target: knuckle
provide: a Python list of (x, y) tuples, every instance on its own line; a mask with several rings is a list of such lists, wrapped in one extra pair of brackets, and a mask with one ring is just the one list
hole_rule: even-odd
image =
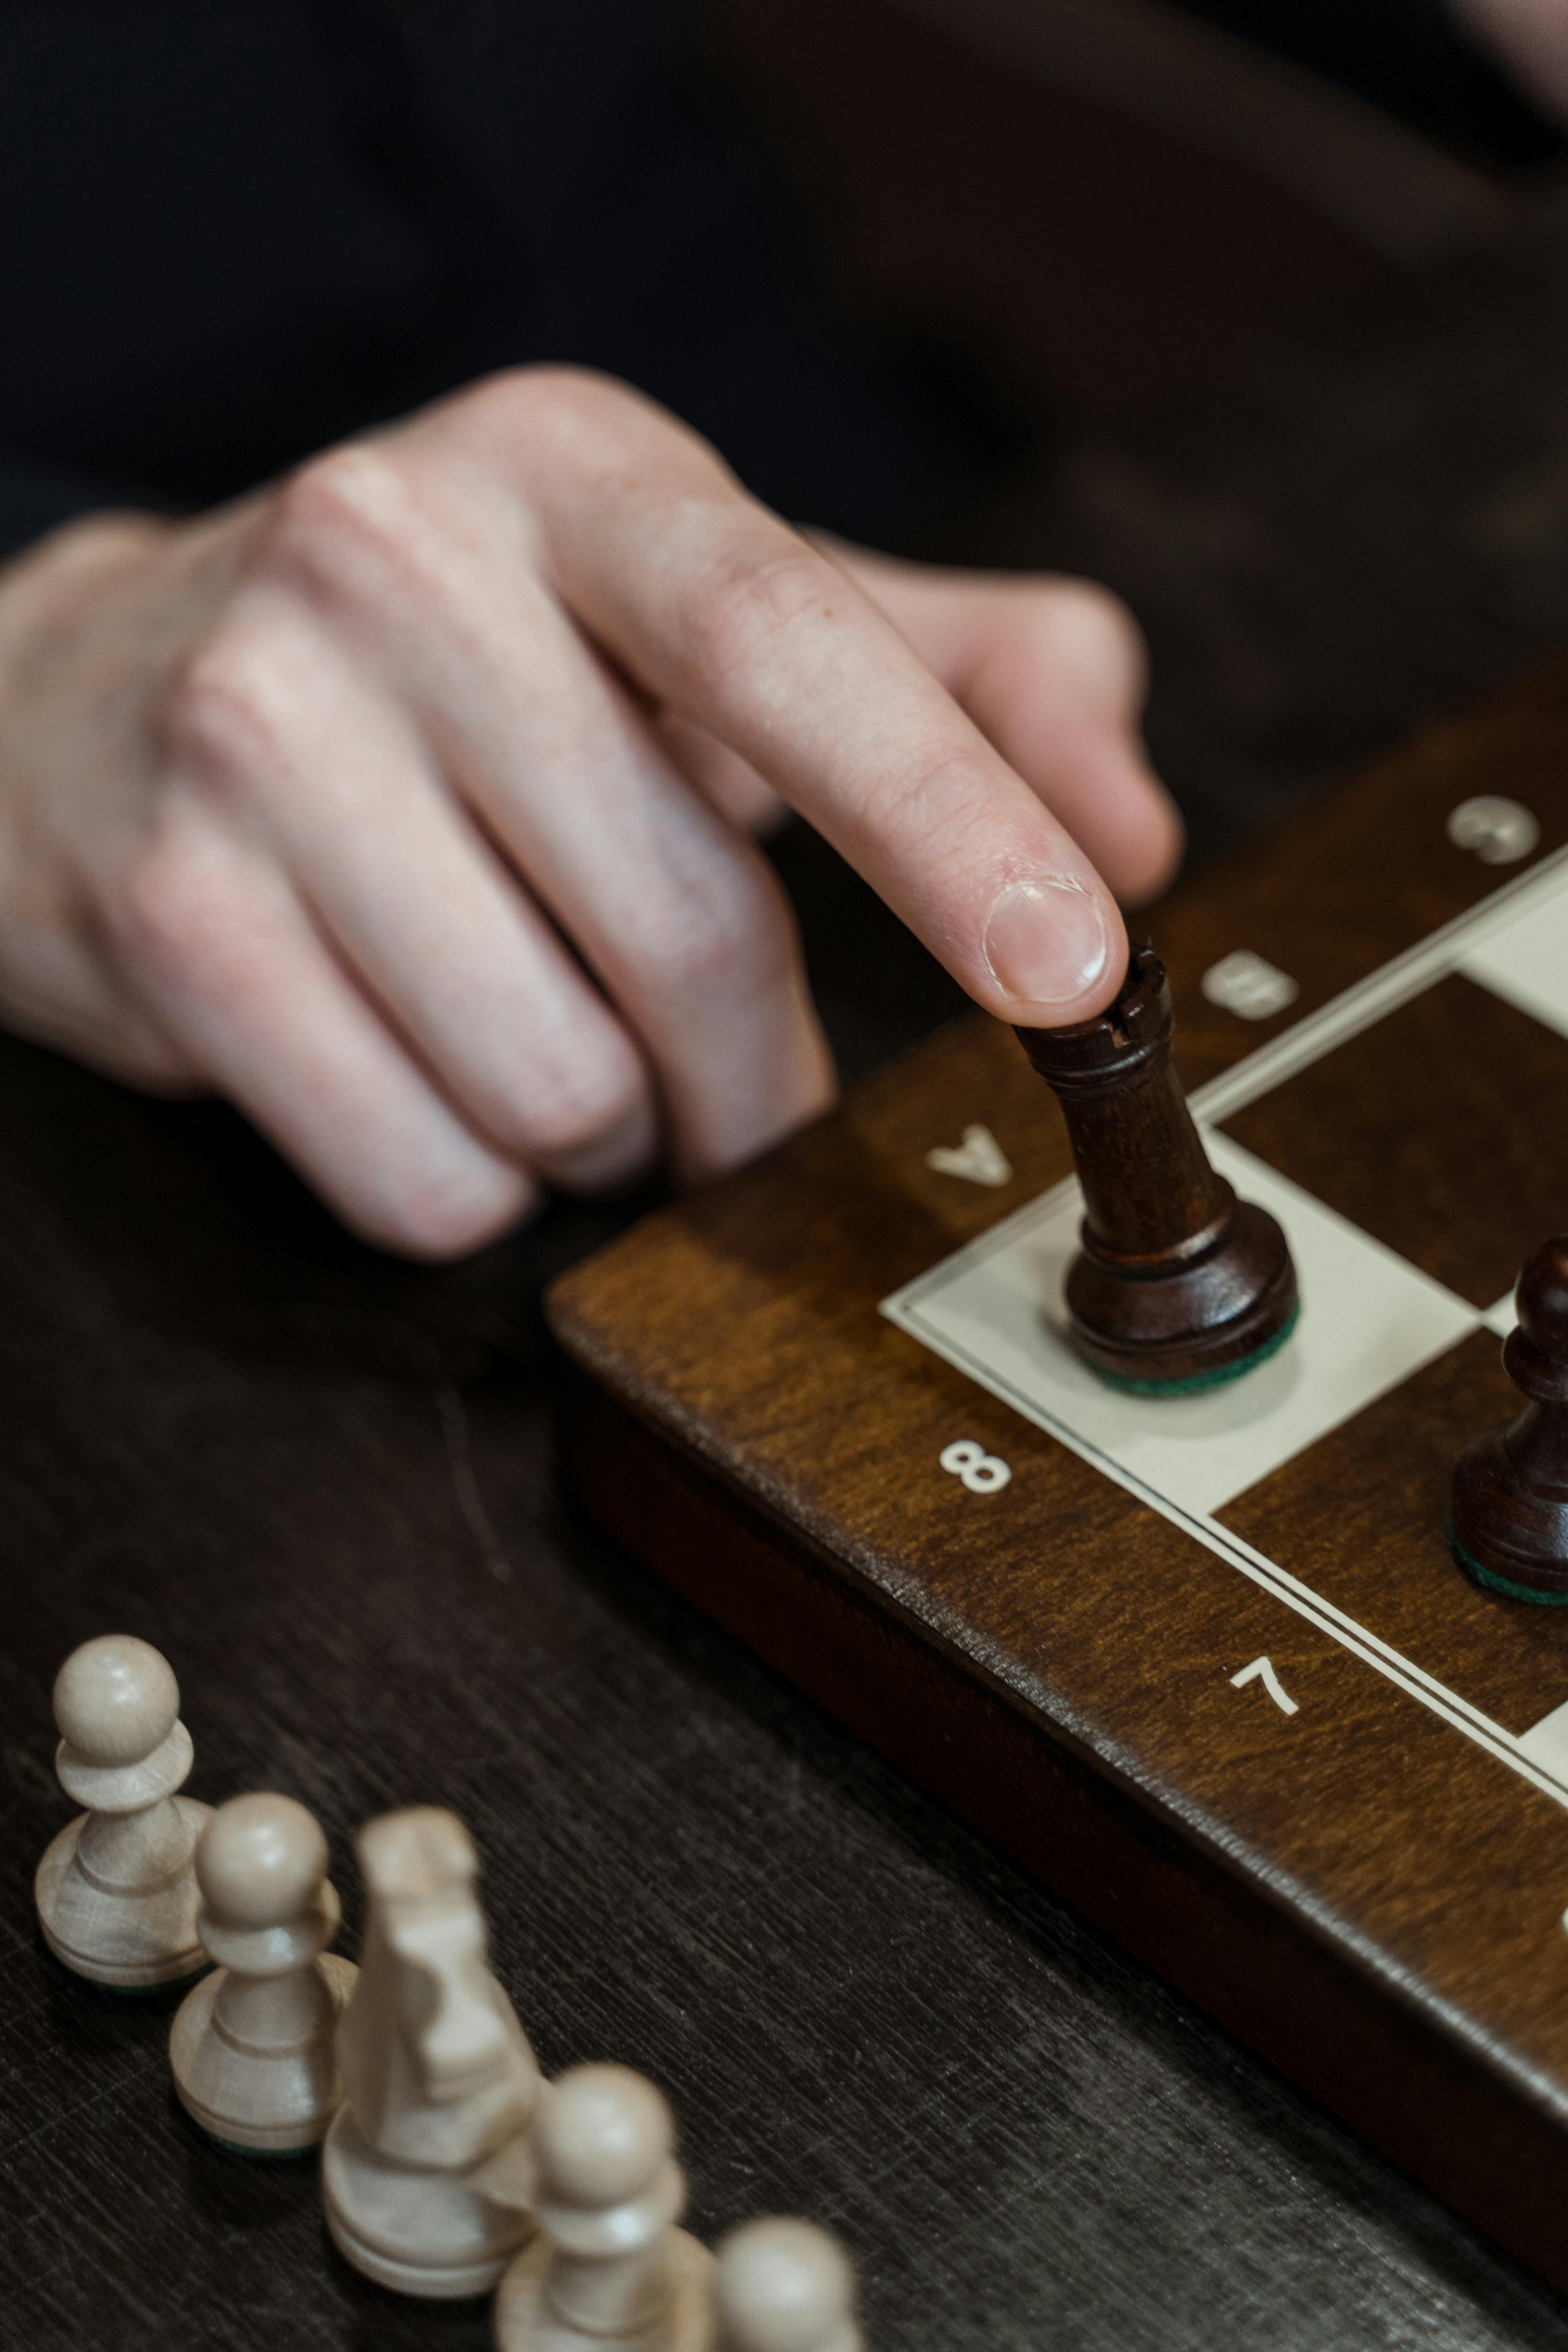
[[(525, 572), (535, 564), (534, 535), (521, 506), (493, 467), (477, 466), (461, 436), (426, 424), (379, 442), (348, 443), (310, 462), (280, 488), (263, 534), (259, 562), (268, 579), (315, 619), (385, 642), (385, 630), (406, 631), (411, 624), (443, 638), (492, 604), (521, 557)], [(469, 392), (452, 404), (459, 411), (481, 397)]]
[(590, 1152), (639, 1120), (647, 1107), (647, 1080), (629, 1050), (626, 1055), (580, 1063), (570, 1073), (535, 1081), (520, 1118), (518, 1142), (544, 1162), (574, 1159)]
[(380, 538), (406, 502), (401, 469), (385, 451), (368, 442), (350, 442), (322, 453), (298, 468), (277, 490), (270, 515), (273, 548), (306, 562), (333, 555), (340, 542)]
[(721, 695), (755, 666), (771, 639), (816, 617), (830, 617), (836, 591), (842, 596), (844, 583), (834, 569), (802, 542), (769, 532), (761, 545), (754, 529), (727, 535), (730, 541), (702, 566), (686, 593), (679, 616), (679, 637), (689, 673), (702, 694)]
[(156, 982), (176, 981), (219, 967), (225, 928), (212, 886), (212, 850), (190, 824), (167, 821), (127, 855), (105, 894), (102, 915), (110, 938), (130, 967)]
[(411, 1181), (395, 1195), (370, 1202), (344, 1202), (344, 1214), (365, 1239), (407, 1258), (439, 1263), (468, 1255), (537, 1210), (542, 1200), (538, 1189), (521, 1170), (497, 1162), (481, 1171), (469, 1170), (460, 1181)]
[(1136, 907), (1158, 896), (1174, 879), (1184, 856), (1186, 835), (1183, 819), (1173, 803), (1152, 794), (1143, 816), (1143, 830), (1140, 841), (1125, 855), (1124, 870), (1118, 876), (1119, 894), (1126, 905)]
[(465, 425), (473, 425), (481, 437), (526, 446), (537, 457), (595, 468), (616, 465), (634, 447), (645, 447), (650, 431), (663, 443), (694, 450), (705, 447), (694, 435), (633, 386), (584, 366), (535, 362), (500, 371), (458, 394), (453, 408)]
[(1074, 578), (1052, 583), (1040, 613), (1047, 644), (1129, 698), (1142, 690), (1147, 659), (1144, 634), (1130, 607), (1112, 591), (1097, 583)]
[(153, 714), (153, 736), (160, 749), (181, 765), (205, 776), (228, 776), (251, 766), (277, 742), (279, 719), (278, 649), (262, 631), (229, 624), (209, 635), (175, 663), (165, 678)]
[(300, 468), (275, 494), (258, 551), (260, 568), (316, 606), (333, 610), (377, 607), (390, 587), (440, 567), (433, 550), (442, 542), (440, 499), (422, 500), (408, 457), (383, 444), (353, 441), (324, 453)]
[(746, 868), (710, 879), (703, 891), (689, 893), (669, 909), (667, 921), (641, 945), (645, 960), (658, 974), (661, 993), (679, 1005), (721, 993), (727, 1001), (742, 1003), (762, 996), (782, 983), (792, 964), (794, 932), (778, 893), (769, 885), (764, 870)]
[(886, 764), (866, 781), (861, 794), (858, 821), (863, 837), (887, 852), (903, 845), (916, 844), (930, 872), (963, 871), (986, 857), (995, 818), (991, 763), (966, 745), (957, 750), (941, 749), (930, 759)]
[(532, 364), (510, 367), (494, 373), (459, 395), (458, 406), (483, 420), (495, 416), (504, 424), (521, 422), (545, 429), (557, 423), (573, 424), (586, 411), (602, 411), (629, 404), (636, 398), (622, 387), (587, 369), (560, 364)]
[(1139, 635), (1138, 625), (1128, 604), (1115, 591), (1100, 582), (1075, 574), (1062, 576), (1050, 583), (1053, 597), (1064, 612), (1079, 618), (1088, 625), (1098, 626), (1128, 641), (1135, 641)]

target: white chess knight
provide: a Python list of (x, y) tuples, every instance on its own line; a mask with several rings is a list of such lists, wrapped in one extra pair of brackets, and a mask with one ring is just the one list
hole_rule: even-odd
[(715, 2327), (711, 2352), (864, 2352), (864, 2340), (855, 2316), (855, 2274), (845, 2250), (830, 2233), (804, 2221), (772, 2217), (749, 2222), (731, 2232), (719, 2247), (713, 2302)]
[(344, 2257), (380, 2284), (416, 2296), (450, 2299), (486, 2292), (531, 2233), (531, 2163), (528, 2136), (542, 2090), (537, 2063), (504, 1992), (488, 1967), (485, 1925), (477, 1895), (478, 1860), (468, 1833), (453, 1813), (420, 1807), (379, 1817), (363, 1829), (356, 1843), (370, 1904), (360, 1979), (337, 2032), (344, 2099), (322, 2148), (323, 2193), (328, 2228)]
[(341, 2099), (334, 2047), (337, 2023), (359, 1972), (350, 1961), (326, 1952), (341, 1924), (341, 1904), (327, 1876), (327, 1842), (312, 1814), (287, 1796), (258, 1792), (237, 1797), (217, 1810), (198, 1840), (195, 1866), (204, 1903), (196, 1922), (203, 1945), (219, 1967), (188, 1993), (171, 2027), (170, 2054), (178, 2096), (194, 2119), (213, 2137), (244, 2150), (279, 2154), (302, 2151), (321, 2142)]
[(674, 2156), (674, 2126), (668, 2105), (652, 2084), (623, 2066), (585, 2064), (561, 2075), (546, 2091), (534, 2135), (538, 2238), (507, 2272), (496, 2303), (496, 2341), (501, 2352), (574, 2352), (574, 2347), (598, 2347), (601, 2352), (708, 2352), (711, 2335), (711, 2255), (676, 2224), (685, 2204), (685, 2180)]
[(85, 1643), (68, 1658), (54, 1684), (54, 1713), (61, 1737), (56, 1758), (57, 1775), (67, 1794), (87, 1809), (55, 1837), (38, 1864), (34, 1889), (42, 1930), (49, 1948), (67, 1967), (94, 1982), (120, 1989), (143, 1989), (176, 1982), (207, 1965), (195, 1927), (199, 1900), (193, 1853), (211, 1808), (176, 1794), (190, 1773), (194, 1753), (189, 1734), (178, 1718), (179, 1692), (174, 1675), (159, 1651), (132, 1635), (107, 1634)]

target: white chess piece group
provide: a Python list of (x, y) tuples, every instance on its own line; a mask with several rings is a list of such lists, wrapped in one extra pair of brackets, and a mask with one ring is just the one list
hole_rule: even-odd
[(135, 1991), (199, 1976), (174, 2015), (169, 2053), (179, 2099), (205, 2133), (245, 2155), (293, 2155), (320, 2145), (327, 2227), (343, 2257), (379, 2284), (425, 2299), (459, 2298), (494, 2289), (499, 2352), (863, 2352), (851, 2264), (836, 2238), (805, 2221), (771, 2218), (742, 2225), (711, 2254), (679, 2225), (686, 2195), (669, 2107), (653, 2084), (624, 2066), (582, 2064), (546, 2084), (508, 1997), (490, 1969), (473, 1841), (453, 1813), (425, 1806), (386, 1814), (363, 1827), (356, 1843), (369, 1903), (363, 1967), (330, 1953), (341, 1916), (321, 1827), (303, 1806), (282, 1794), (247, 1792), (215, 1811), (177, 1794), (193, 1763), (174, 1673), (158, 1651), (132, 1636), (103, 1635), (73, 1652), (55, 1683), (60, 1783), (86, 1810), (53, 1840), (38, 1867), (35, 1889), (43, 1935), (58, 1960), (93, 1983)]

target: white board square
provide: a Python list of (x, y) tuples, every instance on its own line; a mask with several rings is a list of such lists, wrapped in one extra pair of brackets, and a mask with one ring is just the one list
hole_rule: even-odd
[(1082, 1202), (1076, 1182), (1058, 1189), (882, 1303), (889, 1318), (1080, 1453), (1118, 1469), (1184, 1509), (1211, 1515), (1481, 1323), (1473, 1307), (1221, 1135), (1208, 1130), (1205, 1138), (1213, 1160), (1243, 1196), (1267, 1206), (1286, 1229), (1298, 1268), (1304, 1307), (1296, 1334), (1278, 1356), (1241, 1380), (1200, 1395), (1155, 1401), (1112, 1391), (1085, 1366), (1063, 1335), (1062, 1286), (1077, 1244)]
[(1479, 942), (1460, 958), (1459, 971), (1564, 1035), (1568, 1035), (1568, 880), (1565, 877), (1562, 888), (1542, 899), (1533, 898), (1523, 912), (1506, 923), (1486, 929)]

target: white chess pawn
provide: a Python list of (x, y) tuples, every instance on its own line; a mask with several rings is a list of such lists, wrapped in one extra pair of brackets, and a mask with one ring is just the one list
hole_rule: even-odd
[(685, 2203), (685, 2179), (674, 2157), (674, 2126), (667, 2103), (649, 2082), (625, 2067), (582, 2065), (561, 2076), (546, 2092), (534, 2134), (536, 2242), (506, 2273), (496, 2304), (496, 2340), (502, 2352), (573, 2352), (573, 2347), (599, 2346), (606, 2352), (706, 2352), (710, 2335), (710, 2298), (713, 2257), (676, 2225)]
[(720, 2245), (714, 2298), (716, 2330), (711, 2352), (864, 2352), (864, 2340), (855, 2316), (855, 2277), (847, 2252), (832, 2234), (804, 2221), (779, 2218), (752, 2221), (731, 2231)]
[(67, 1794), (88, 1808), (55, 1837), (38, 1865), (34, 1887), (41, 1927), (49, 1948), (67, 1967), (95, 1982), (120, 1989), (144, 1989), (179, 1981), (207, 1965), (196, 1931), (198, 1895), (193, 1864), (195, 1843), (212, 1809), (176, 1793), (191, 1771), (191, 1738), (178, 1718), (179, 1691), (173, 1671), (159, 1652), (135, 1636), (110, 1634), (88, 1641), (69, 1655), (55, 1681), (54, 1713), (61, 1736), (55, 1768)]
[(310, 1812), (287, 1796), (255, 1792), (229, 1800), (211, 1818), (196, 1844), (195, 1871), (204, 1902), (196, 1922), (203, 1945), (219, 1967), (189, 1992), (172, 2023), (170, 2054), (178, 2096), (196, 2123), (220, 2142), (248, 2152), (300, 2153), (320, 2143), (342, 2098), (335, 2057), (336, 2027), (359, 1972), (350, 1961), (326, 1952), (342, 1922), (340, 1899), (326, 1876), (326, 1838)]
[(337, 2035), (344, 2099), (322, 2148), (322, 2181), (327, 2226), (343, 2257), (377, 2283), (407, 2294), (456, 2299), (487, 2292), (533, 2231), (529, 2136), (541, 2088), (537, 2063), (505, 1993), (488, 1967), (486, 1929), (476, 1890), (478, 1859), (465, 1826), (449, 1811), (418, 1807), (378, 1818), (361, 1832), (357, 1847), (371, 1904), (362, 1968)]

